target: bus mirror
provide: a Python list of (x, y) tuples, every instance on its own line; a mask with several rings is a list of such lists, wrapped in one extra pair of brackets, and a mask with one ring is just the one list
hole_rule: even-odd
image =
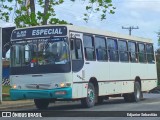
[(81, 44), (79, 39), (76, 39), (75, 41), (75, 45), (76, 49), (80, 49), (80, 46)]
[(8, 42), (2, 47), (2, 57), (5, 58), (6, 58), (7, 51), (10, 49), (11, 44), (12, 43)]
[(74, 42), (71, 38), (70, 45), (70, 49), (73, 50), (74, 49), (73, 45), (74, 47)]

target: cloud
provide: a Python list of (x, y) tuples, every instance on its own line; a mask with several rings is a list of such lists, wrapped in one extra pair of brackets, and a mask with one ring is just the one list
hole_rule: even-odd
[(8, 22), (0, 21), (0, 26), (3, 27), (12, 27), (16, 25), (12, 22)]
[(160, 12), (159, 5), (160, 7), (160, 1), (158, 0), (157, 1), (155, 0), (154, 1), (148, 0), (143, 1), (141, 0), (127, 0), (125, 5), (127, 9), (128, 8), (136, 10), (141, 10), (145, 11), (143, 10), (155, 12)]

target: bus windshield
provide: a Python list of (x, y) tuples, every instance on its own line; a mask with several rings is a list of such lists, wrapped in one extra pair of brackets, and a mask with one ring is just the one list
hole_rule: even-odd
[(39, 65), (43, 65), (58, 64), (65, 64), (70, 61), (69, 56), (69, 49), (67, 41), (67, 38), (62, 38), (58, 37), (60, 38), (56, 38), (50, 39), (52, 38), (42, 39), (36, 39), (32, 40), (18, 41), (12, 42), (11, 53), (11, 67), (29, 66), (32, 67)]

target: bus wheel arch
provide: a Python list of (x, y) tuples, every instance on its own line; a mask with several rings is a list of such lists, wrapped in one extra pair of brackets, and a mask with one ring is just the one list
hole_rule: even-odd
[(92, 78), (89, 80), (87, 92), (87, 97), (81, 99), (81, 102), (83, 106), (89, 108), (94, 106), (97, 100), (98, 92), (98, 83), (96, 79), (97, 78)]
[(97, 79), (94, 77), (92, 77), (89, 81), (89, 83), (92, 83), (94, 85), (95, 89), (96, 99), (96, 103), (98, 101), (99, 91), (99, 87)]
[(139, 102), (143, 97), (142, 89), (141, 80), (139, 76), (137, 76), (134, 81), (134, 86), (133, 93), (128, 93), (123, 95), (125, 101), (128, 102)]

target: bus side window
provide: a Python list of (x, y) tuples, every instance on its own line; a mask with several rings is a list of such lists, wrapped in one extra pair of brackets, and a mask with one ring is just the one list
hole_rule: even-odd
[(126, 41), (119, 40), (118, 43), (119, 53), (120, 57), (120, 61), (124, 62), (128, 62), (129, 60), (128, 54), (127, 43)]
[(90, 60), (91, 61), (95, 60), (95, 53), (94, 44), (94, 40), (92, 36), (90, 36), (84, 35), (83, 40), (84, 46), (85, 56), (86, 60)]
[(130, 62), (138, 62), (137, 53), (136, 49), (137, 51), (136, 46), (136, 42), (130, 42), (129, 40), (128, 45), (128, 49), (130, 58)]
[(113, 39), (109, 39), (111, 38), (107, 39), (107, 45), (108, 49), (109, 59), (111, 61), (119, 61), (118, 48), (117, 44), (117, 40)]
[(82, 58), (82, 47), (81, 40), (79, 39), (74, 39), (72, 40), (71, 41), (71, 50), (72, 48), (71, 52), (72, 58), (74, 60), (82, 60), (83, 56)]
[(151, 44), (147, 44), (146, 46), (147, 60), (148, 63), (154, 63), (154, 56), (153, 45)]
[(138, 54), (139, 62), (144, 63), (146, 62), (146, 58), (145, 49), (145, 44), (143, 43), (138, 43)]
[(106, 42), (105, 38), (99, 37), (95, 37), (95, 44), (96, 52), (97, 60), (104, 61), (108, 60), (107, 49), (106, 44), (105, 40)]

